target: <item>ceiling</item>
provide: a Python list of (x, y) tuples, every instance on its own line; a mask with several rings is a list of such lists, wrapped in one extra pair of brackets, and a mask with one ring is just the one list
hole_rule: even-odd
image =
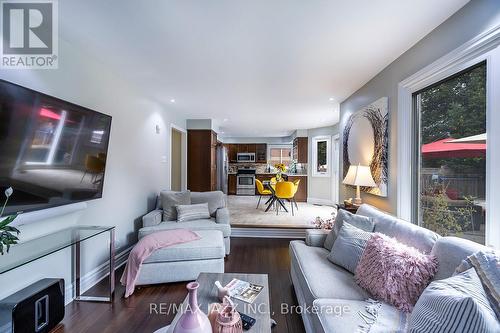
[(342, 101), (465, 4), (469, 0), (424, 0), (412, 1), (390, 0), (307, 0), (212, 0), (150, 0), (146, 1), (128, 0), (67, 0), (59, 2), (60, 36), (84, 52), (90, 53), (112, 70), (147, 93), (148, 97), (189, 118), (212, 118), (220, 125), (224, 136), (287, 136), (294, 130), (334, 125), (339, 119), (338, 103)]

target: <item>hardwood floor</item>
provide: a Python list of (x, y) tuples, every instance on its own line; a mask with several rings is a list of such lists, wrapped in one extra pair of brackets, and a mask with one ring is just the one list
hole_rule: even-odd
[[(143, 287), (135, 291), (134, 295), (127, 299), (123, 299), (124, 287), (118, 283), (123, 267), (116, 274), (117, 285), (113, 304), (87, 303), (73, 302), (67, 305), (65, 318), (61, 325), (54, 329), (53, 333), (69, 332), (73, 333), (84, 332), (122, 333), (127, 332), (141, 332), (150, 333), (170, 323), (175, 314), (165, 315), (150, 313), (150, 304), (155, 304), (160, 307), (160, 303), (171, 304), (180, 304), (187, 294), (184, 282), (153, 286)], [(277, 321), (277, 326), (273, 329), (273, 333), (298, 332), (304, 332), (302, 321), (299, 314), (281, 314), (280, 308), (282, 303), (297, 304), (290, 277), (290, 260), (288, 252), (288, 239), (231, 238), (231, 254), (227, 259), (225, 265), (226, 272), (256, 273), (267, 273), (269, 277), (271, 306), (274, 313), (272, 317)], [(90, 293), (103, 290), (106, 281), (104, 280), (93, 288)]]

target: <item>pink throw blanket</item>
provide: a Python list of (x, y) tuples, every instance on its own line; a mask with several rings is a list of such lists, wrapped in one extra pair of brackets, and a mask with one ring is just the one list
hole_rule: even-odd
[(173, 229), (175, 230), (170, 230), (153, 233), (142, 238), (134, 247), (131, 251), (124, 271), (120, 281), (122, 285), (126, 286), (125, 298), (129, 297), (134, 292), (135, 286), (140, 270), (142, 263), (156, 250), (162, 248), (201, 239), (196, 233), (186, 229)]

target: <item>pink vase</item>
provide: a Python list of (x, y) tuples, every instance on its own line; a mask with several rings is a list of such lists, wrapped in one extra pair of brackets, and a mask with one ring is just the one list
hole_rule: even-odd
[(176, 323), (173, 333), (212, 333), (212, 328), (209, 321), (208, 317), (200, 309), (198, 305), (197, 296), (197, 290), (200, 284), (196, 282), (192, 282), (187, 284), (188, 293), (188, 305), (184, 312)]

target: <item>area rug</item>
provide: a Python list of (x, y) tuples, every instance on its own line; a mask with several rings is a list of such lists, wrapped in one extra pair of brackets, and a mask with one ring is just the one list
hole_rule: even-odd
[(282, 210), (276, 216), (276, 211), (272, 209), (265, 213), (265, 207), (264, 203), (268, 199), (264, 196), (258, 209), (256, 207), (258, 200), (258, 196), (236, 196), (232, 195), (227, 197), (232, 226), (248, 226), (269, 227), (292, 228), (314, 228), (312, 223), (316, 217), (329, 218), (335, 209), (334, 207), (328, 206), (315, 205), (301, 202), (298, 203), (299, 210), (294, 209), (294, 215), (292, 217), (290, 203), (286, 202), (286, 206), (289, 212)]

